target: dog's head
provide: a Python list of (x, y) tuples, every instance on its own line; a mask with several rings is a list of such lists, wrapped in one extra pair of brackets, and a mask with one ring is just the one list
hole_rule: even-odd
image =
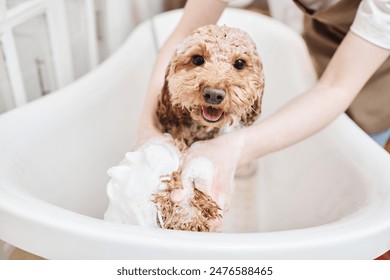
[(208, 25), (196, 30), (179, 45), (167, 69), (164, 87), (172, 105), (188, 111), (192, 119), (204, 126), (220, 128), (225, 124), (232, 124), (238, 121), (245, 125), (253, 123), (260, 112), (264, 83), (262, 65), (257, 52), (255, 44), (246, 32), (239, 29), (224, 26)]

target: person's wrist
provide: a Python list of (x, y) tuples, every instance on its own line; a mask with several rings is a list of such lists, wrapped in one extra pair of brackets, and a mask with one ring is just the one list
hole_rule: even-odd
[(236, 139), (237, 143), (237, 147), (239, 154), (237, 161), (237, 168), (239, 168), (251, 162), (251, 160), (249, 156), (250, 154), (250, 147), (251, 143), (249, 139), (247, 138), (250, 138), (248, 134), (249, 134), (248, 130), (244, 128), (239, 131), (235, 132), (237, 133)]
[(150, 123), (141, 123), (138, 128), (137, 133), (137, 139), (135, 145), (135, 147), (137, 147), (142, 144), (143, 144), (145, 140), (156, 137), (162, 136), (162, 133), (154, 124)]

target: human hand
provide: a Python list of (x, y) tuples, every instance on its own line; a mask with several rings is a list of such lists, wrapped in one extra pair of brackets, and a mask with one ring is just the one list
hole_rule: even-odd
[(213, 139), (194, 143), (185, 154), (182, 165), (182, 182), (184, 187), (194, 184), (198, 189), (207, 194), (215, 201), (222, 210), (222, 214), (228, 210), (231, 198), (234, 188), (234, 175), (236, 170), (240, 163), (240, 157), (244, 142), (241, 133), (229, 133), (217, 137)]

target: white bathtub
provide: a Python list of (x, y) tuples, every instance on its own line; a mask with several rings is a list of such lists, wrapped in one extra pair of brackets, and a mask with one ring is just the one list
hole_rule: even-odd
[[(106, 195), (107, 169), (118, 163), (132, 146), (150, 69), (156, 54), (154, 39), (160, 44), (177, 21), (180, 12), (170, 12), (140, 25), (119, 50), (96, 70), (66, 88), (21, 108), (0, 116), (0, 239), (28, 251), (49, 259), (147, 259), (152, 258), (213, 259), (373, 259), (390, 248), (390, 157), (344, 115), (319, 134), (297, 145), (259, 160), (257, 175), (243, 179), (237, 179), (237, 189), (231, 213), (227, 215), (223, 233), (195, 233), (146, 228), (134, 225), (109, 224), (101, 219), (108, 203)], [(315, 77), (304, 43), (293, 31), (273, 20), (257, 14), (232, 9), (226, 11), (220, 22), (246, 29), (256, 41), (265, 66), (266, 88), (263, 105), (263, 118), (287, 101), (313, 84)], [(156, 36), (151, 32), (155, 28)]]

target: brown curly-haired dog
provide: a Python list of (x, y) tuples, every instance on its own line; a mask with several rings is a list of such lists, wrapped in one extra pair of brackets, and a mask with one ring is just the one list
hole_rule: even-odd
[[(184, 143), (189, 146), (196, 141), (210, 139), (216, 136), (223, 128), (246, 126), (252, 124), (260, 114), (262, 96), (264, 85), (262, 66), (254, 43), (247, 33), (239, 29), (224, 26), (208, 25), (196, 30), (179, 45), (166, 71), (165, 82), (159, 99), (156, 113), (159, 127), (162, 132), (171, 134), (173, 138)], [(158, 208), (160, 226), (164, 228), (205, 231), (213, 230), (210, 222), (222, 218), (218, 206), (208, 195), (203, 193), (197, 196), (201, 201), (191, 200), (193, 211), (185, 214), (181, 206), (171, 200), (171, 194), (174, 189), (181, 188), (181, 184), (176, 182), (181, 177), (176, 174), (170, 176), (171, 180), (170, 187), (165, 191), (154, 196), (154, 202)], [(202, 212), (198, 205), (208, 210)], [(174, 221), (167, 225), (163, 221)]]
[(179, 45), (167, 69), (162, 93), (159, 98), (157, 113), (160, 129), (164, 132), (170, 133), (175, 139), (183, 139), (186, 144), (190, 145), (195, 141), (213, 138), (223, 126), (230, 125), (238, 126), (252, 124), (260, 113), (262, 96), (264, 84), (262, 66), (254, 43), (246, 32), (239, 29), (224, 26), (208, 25), (196, 30)]

